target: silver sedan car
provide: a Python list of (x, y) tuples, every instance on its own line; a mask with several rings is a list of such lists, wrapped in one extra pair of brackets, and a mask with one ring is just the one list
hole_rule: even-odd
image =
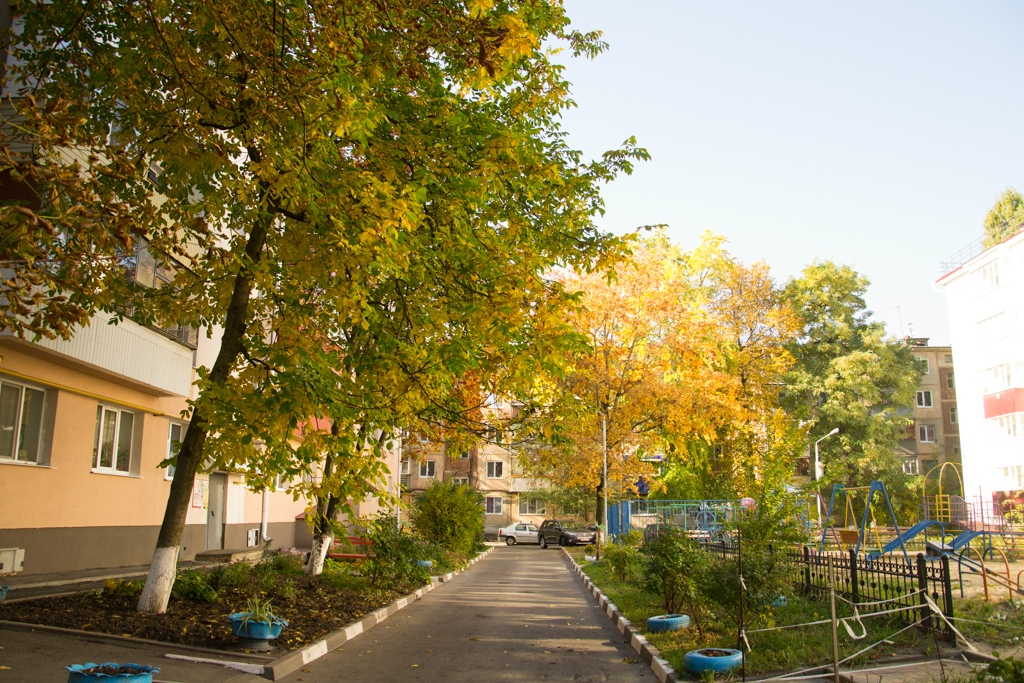
[(503, 541), (510, 546), (520, 543), (538, 543), (538, 528), (536, 524), (519, 522), (498, 530), (498, 541)]

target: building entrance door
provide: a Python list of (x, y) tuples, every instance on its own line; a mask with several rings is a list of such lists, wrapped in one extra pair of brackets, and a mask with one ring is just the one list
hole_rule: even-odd
[(206, 538), (206, 550), (223, 549), (224, 533), (224, 520), (227, 478), (225, 474), (216, 474), (210, 474)]

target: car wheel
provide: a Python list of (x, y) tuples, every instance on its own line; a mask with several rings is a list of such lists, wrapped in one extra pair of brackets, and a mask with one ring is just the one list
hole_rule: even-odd
[(559, 546), (564, 547), (568, 545), (567, 539), (564, 537), (559, 537)]
[(547, 543), (546, 538), (542, 536), (539, 540), (539, 544), (541, 549), (546, 549), (547, 547)]
[(510, 537), (506, 537), (505, 541), (508, 546), (512, 546), (516, 544), (517, 540), (513, 537), (509, 536)]

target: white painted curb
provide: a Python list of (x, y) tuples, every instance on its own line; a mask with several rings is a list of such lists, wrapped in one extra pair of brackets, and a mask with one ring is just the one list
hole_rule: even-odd
[(651, 644), (641, 633), (603, 593), (582, 570), (565, 548), (562, 548), (564, 557), (569, 561), (574, 570), (596, 599), (600, 607), (607, 613), (615, 627), (623, 634), (624, 642), (628, 643), (641, 657), (649, 666), (660, 683), (675, 683), (679, 680), (673, 667), (661, 655), (660, 650)]

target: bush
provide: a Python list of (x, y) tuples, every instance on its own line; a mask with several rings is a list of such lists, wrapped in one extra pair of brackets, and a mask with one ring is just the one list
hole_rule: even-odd
[(171, 596), (177, 600), (187, 599), (210, 603), (215, 602), (219, 599), (218, 593), (209, 582), (206, 572), (196, 569), (184, 571), (178, 574), (172, 587)]
[(643, 540), (643, 534), (636, 530), (631, 530), (631, 531), (619, 534), (615, 540), (616, 543), (635, 548), (639, 548)]
[(998, 659), (984, 668), (975, 669), (970, 680), (985, 683), (1024, 683), (1024, 659), (1018, 660), (1011, 657), (1006, 659)]
[(698, 586), (699, 581), (707, 571), (708, 555), (678, 529), (674, 527), (666, 527), (647, 541), (642, 549), (646, 557), (641, 585), (644, 590), (660, 597), (662, 605), (668, 614), (677, 613), (685, 606), (699, 632), (703, 633), (701, 622), (702, 601)]
[(473, 550), (483, 535), (484, 524), (481, 494), (466, 486), (457, 484), (453, 481), (435, 482), (415, 499), (410, 515), (413, 527), (428, 541), (442, 546), (451, 553), (467, 553)]
[(249, 584), (252, 571), (252, 566), (244, 562), (237, 562), (218, 566), (210, 570), (209, 575), (209, 582), (216, 590), (220, 590), (226, 587), (243, 588)]
[(604, 557), (620, 581), (633, 581), (637, 572), (643, 564), (643, 556), (637, 547), (624, 543), (620, 541), (612, 543), (607, 543), (603, 548)]
[(361, 566), (361, 571), (373, 588), (378, 588), (382, 580), (401, 586), (411, 583), (424, 583), (429, 580), (429, 571), (425, 568), (417, 565), (415, 561), (424, 559), (424, 549), (422, 541), (414, 536), (399, 529), (396, 518), (391, 515), (381, 514), (370, 524), (368, 537), (371, 542), (371, 550), (367, 559)]
[(283, 550), (266, 555), (260, 562), (259, 565), (266, 565), (276, 573), (295, 576), (304, 574), (304, 568), (303, 555)]

